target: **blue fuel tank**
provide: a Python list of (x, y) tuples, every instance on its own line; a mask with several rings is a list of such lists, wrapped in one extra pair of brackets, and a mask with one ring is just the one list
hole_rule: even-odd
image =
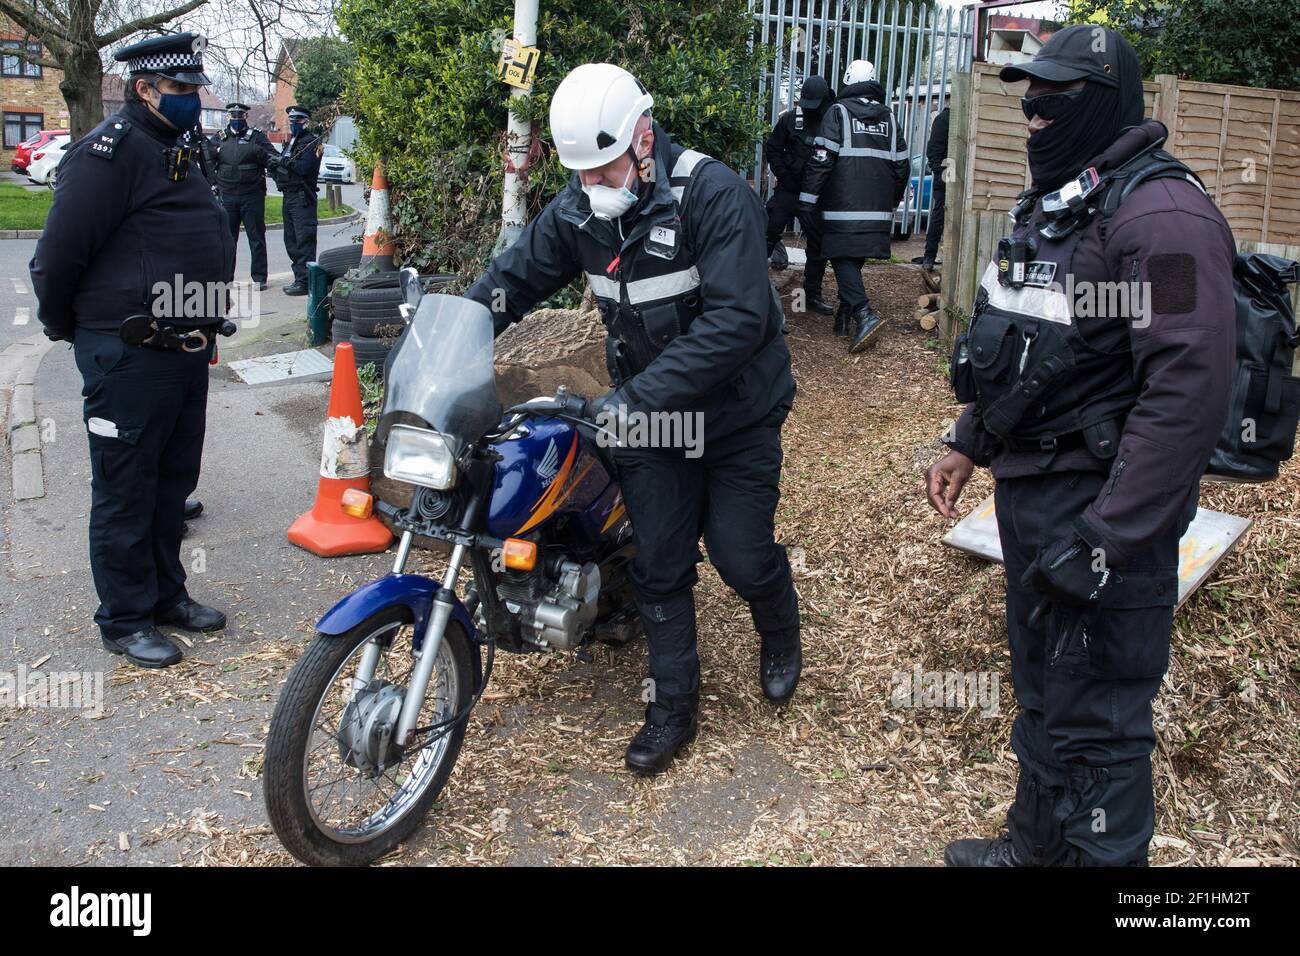
[(587, 438), (570, 423), (552, 417), (532, 419), (520, 435), (495, 445), (502, 459), (496, 463), (488, 520), (488, 533), (503, 539), (523, 536), (569, 516), (569, 532), (578, 544), (589, 547), (620, 538), (628, 521), (618, 485)]

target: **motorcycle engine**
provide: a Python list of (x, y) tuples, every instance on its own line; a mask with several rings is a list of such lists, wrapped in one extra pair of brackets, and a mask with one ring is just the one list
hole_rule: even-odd
[(577, 647), (597, 616), (601, 581), (600, 567), (593, 562), (581, 563), (565, 559), (553, 564), (554, 576), (544, 576), (540, 569), (525, 575), (503, 574), (498, 584), (498, 594), (508, 610), (518, 618), (523, 639), (540, 648), (567, 650)]

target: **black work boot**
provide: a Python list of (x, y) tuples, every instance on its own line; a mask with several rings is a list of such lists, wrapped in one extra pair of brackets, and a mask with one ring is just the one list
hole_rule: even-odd
[(140, 667), (153, 669), (168, 667), (183, 660), (183, 654), (175, 644), (155, 628), (151, 626), (120, 638), (111, 639), (101, 634), (102, 646), (110, 653), (123, 656), (130, 662)]
[(834, 335), (838, 337), (843, 337), (848, 335), (848, 331), (849, 313), (847, 304), (841, 301), (835, 313), (834, 326)]
[(854, 325), (848, 350), (853, 353), (861, 352), (874, 341), (884, 327), (884, 320), (871, 309), (870, 305), (866, 305), (857, 310), (852, 317)]
[(226, 625), (226, 618), (223, 613), (215, 609), (198, 603), (187, 597), (166, 611), (155, 613), (156, 624), (174, 626), (183, 630), (205, 632), (223, 629)]
[(805, 290), (805, 303), (808, 309), (820, 315), (831, 315), (836, 311), (829, 303), (824, 300), (820, 294), (809, 290)]
[(304, 296), (308, 294), (308, 288), (305, 282), (295, 282), (289, 285), (282, 287), (283, 294), (290, 296)]
[(204, 509), (203, 503), (197, 499), (186, 499), (183, 509), (183, 518), (188, 521), (196, 518), (201, 515)]
[(971, 838), (957, 840), (947, 845), (944, 852), (944, 864), (950, 867), (1020, 867), (1030, 865), (1021, 860), (1016, 853), (1009, 834), (1004, 834), (996, 839), (985, 839)]
[(655, 724), (648, 719), (630, 742), (625, 755), (625, 766), (631, 771), (641, 775), (654, 776), (664, 772), (679, 749), (694, 739), (698, 731), (698, 712), (693, 712), (686, 723)]
[(781, 703), (791, 698), (800, 678), (802, 661), (800, 633), (797, 628), (792, 630), (761, 635), (760, 672), (760, 683), (764, 697), (775, 703)]

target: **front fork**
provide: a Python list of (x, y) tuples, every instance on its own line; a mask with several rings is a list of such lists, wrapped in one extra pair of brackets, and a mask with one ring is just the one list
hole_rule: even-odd
[[(456, 544), (451, 553), (441, 588), (434, 596), (431, 612), (417, 659), (410, 678), (392, 741), (399, 747), (404, 747), (416, 725), (447, 625), (454, 609), (454, 592), (461, 567), (468, 549), (465, 544)], [(358, 689), (367, 687), (373, 678), (382, 652), (379, 640), (371, 640), (365, 648), (358, 666), (353, 687)], [(410, 530), (404, 532), (400, 540), (394, 564), (393, 574), (400, 575), (404, 572), (414, 537)]]

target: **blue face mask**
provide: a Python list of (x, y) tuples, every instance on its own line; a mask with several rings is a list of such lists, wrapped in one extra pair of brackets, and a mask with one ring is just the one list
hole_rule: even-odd
[(198, 91), (186, 94), (173, 94), (165, 93), (155, 87), (160, 96), (160, 101), (157, 107), (158, 112), (179, 130), (184, 131), (190, 130), (199, 123), (201, 112), (201, 100)]
[(237, 134), (242, 133), (247, 127), (247, 122), (242, 119), (231, 119), (229, 123), (231, 131)]
[(290, 128), (291, 134), (296, 137), (304, 131), (306, 127), (306, 123), (296, 122), (290, 122)]

